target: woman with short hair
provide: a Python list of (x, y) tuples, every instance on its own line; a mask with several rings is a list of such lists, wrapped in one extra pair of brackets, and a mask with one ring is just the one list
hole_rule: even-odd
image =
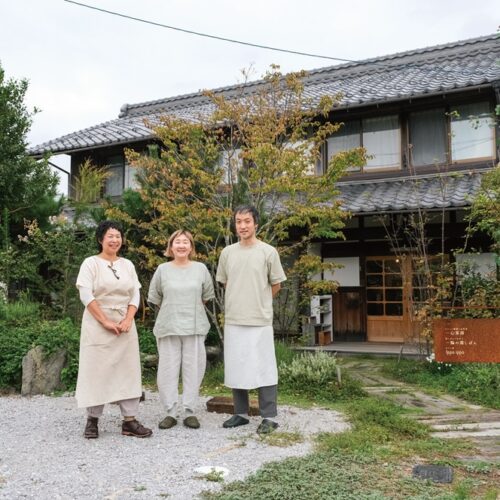
[(87, 409), (87, 422), (84, 433), (86, 439), (98, 438), (98, 420), (103, 413), (104, 403), (118, 403), (123, 417), (122, 426), (122, 435), (141, 437), (150, 437), (153, 432), (134, 419), (138, 412), (139, 402), (142, 393), (140, 356), (138, 338), (134, 317), (139, 305), (139, 290), (141, 286), (132, 262), (118, 255), (123, 243), (123, 230), (118, 222), (107, 220), (100, 223), (96, 230), (96, 238), (100, 253), (85, 259), (81, 266), (76, 285), (79, 290), (80, 298), (85, 307), (82, 320), (78, 377), (75, 396), (79, 406)]
[(170, 236), (165, 254), (171, 261), (161, 264), (155, 272), (150, 285), (148, 302), (158, 311), (153, 331), (157, 339), (159, 358), (157, 380), (161, 401), (167, 414), (159, 424), (159, 429), (168, 429), (176, 425), (181, 411), (178, 404), (178, 387), (180, 371), (182, 367), (182, 384), (183, 388), (182, 407), (184, 415), (183, 424), (190, 428), (200, 428), (200, 423), (195, 414), (198, 404), (199, 389), (205, 372), (206, 364), (205, 338), (210, 328), (204, 304), (214, 297), (213, 281), (206, 266), (193, 260), (195, 256), (195, 245), (193, 237), (189, 231), (179, 229)]

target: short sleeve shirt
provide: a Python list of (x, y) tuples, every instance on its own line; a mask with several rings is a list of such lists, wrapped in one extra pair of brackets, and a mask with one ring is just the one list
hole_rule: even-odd
[(213, 281), (207, 268), (202, 262), (192, 262), (188, 267), (178, 267), (170, 262), (159, 265), (151, 281), (148, 296), (148, 302), (160, 307), (153, 330), (154, 334), (158, 338), (171, 335), (207, 335), (210, 325), (205, 309), (204, 303), (214, 297)]
[(217, 271), (216, 280), (226, 285), (225, 294), (225, 324), (248, 326), (271, 326), (273, 322), (273, 309), (272, 286), (286, 280), (277, 249), (261, 241), (257, 241), (254, 245), (247, 246), (236, 243), (225, 248), (221, 254)]

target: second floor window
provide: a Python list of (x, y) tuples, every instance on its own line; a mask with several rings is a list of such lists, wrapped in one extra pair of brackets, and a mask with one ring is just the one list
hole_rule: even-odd
[(493, 158), (495, 157), (493, 120), (489, 103), (485, 102), (480, 102), (451, 107), (448, 113), (444, 107), (435, 109), (409, 113), (409, 127), (410, 161), (413, 166), (436, 165)]
[(117, 155), (109, 158), (107, 162), (107, 171), (109, 175), (106, 180), (105, 187), (105, 195), (110, 196), (121, 196), (123, 192), (124, 188), (124, 161), (123, 156)]
[(113, 197), (122, 195), (124, 190), (128, 188), (135, 189), (139, 187), (139, 184), (137, 180), (137, 168), (132, 167), (127, 163), (125, 161), (123, 155), (116, 155), (108, 157), (106, 164), (106, 170), (109, 174), (109, 175), (105, 183), (105, 195)]
[(447, 162), (447, 144), (446, 121), (446, 113), (444, 108), (435, 109), (422, 111), (411, 113), (409, 119), (409, 141), (411, 146), (409, 150), (410, 161), (413, 166), (440, 164)]
[(338, 132), (327, 140), (327, 147), (328, 161), (334, 155), (340, 152), (349, 150), (358, 147), (364, 147), (369, 157), (363, 171), (374, 171), (390, 169), (401, 169), (401, 141), (400, 134), (399, 119), (397, 115), (391, 115), (382, 117), (370, 118), (357, 121), (346, 122)]
[(495, 156), (494, 139), (494, 126), (489, 103), (485, 102), (469, 104), (456, 107), (456, 114), (451, 114), (451, 153), (452, 161), (458, 161), (485, 158), (491, 158)]

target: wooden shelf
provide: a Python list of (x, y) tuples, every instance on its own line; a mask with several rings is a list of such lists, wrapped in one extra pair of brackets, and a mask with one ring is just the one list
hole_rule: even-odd
[(332, 328), (333, 319), (332, 314), (332, 295), (315, 295), (311, 297), (310, 310), (310, 323), (313, 328), (312, 332), (313, 338), (310, 339), (312, 345), (325, 345), (330, 343), (333, 341)]

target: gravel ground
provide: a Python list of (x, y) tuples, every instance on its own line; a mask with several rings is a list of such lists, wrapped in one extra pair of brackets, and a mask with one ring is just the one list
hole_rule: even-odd
[(253, 416), (249, 425), (233, 429), (222, 429), (221, 424), (229, 416), (202, 411), (198, 414), (201, 424), (200, 430), (192, 430), (179, 425), (169, 430), (158, 430), (157, 423), (163, 416), (157, 393), (148, 393), (146, 402), (141, 405), (141, 413), (138, 417), (145, 425), (153, 428), (153, 437), (146, 439), (121, 436), (121, 418), (118, 406), (107, 405), (99, 426), (100, 436), (98, 440), (85, 440), (82, 435), (85, 419), (84, 412), (76, 408), (76, 402), (72, 396), (53, 397), (39, 396), (28, 398), (13, 396), (0, 397), (0, 411), (4, 418), (0, 436), (0, 498), (9, 500), (27, 498), (48, 499), (144, 499), (164, 497), (177, 500), (196, 498), (202, 490), (219, 490), (222, 484), (197, 477), (195, 469), (202, 466), (220, 466), (230, 470), (225, 481), (240, 480), (254, 472), (264, 463), (307, 454), (312, 448), (311, 435), (320, 431), (335, 432), (345, 431), (349, 427), (339, 412), (315, 408), (306, 410), (292, 407), (280, 406), (278, 420), (282, 432), (300, 432), (306, 439), (301, 443), (286, 447), (271, 446), (254, 433), (261, 419)]

